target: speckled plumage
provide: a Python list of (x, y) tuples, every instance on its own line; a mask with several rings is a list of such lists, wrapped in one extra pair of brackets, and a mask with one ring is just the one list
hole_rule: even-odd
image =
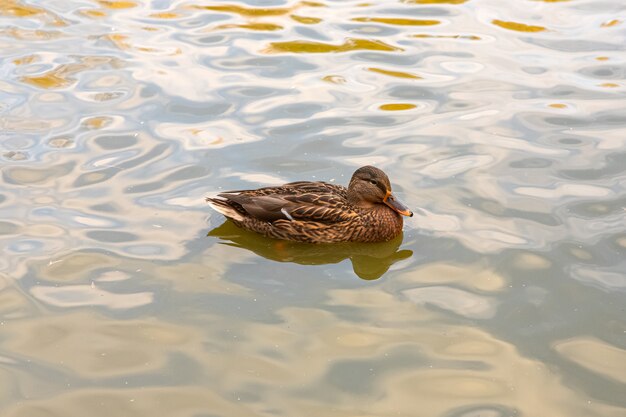
[(350, 242), (381, 242), (391, 240), (401, 232), (403, 223), (400, 213), (407, 215), (413, 215), (391, 195), (391, 187), (385, 173), (377, 168), (367, 166), (355, 171), (348, 188), (323, 182), (312, 182), (302, 181), (290, 183), (275, 187), (266, 187), (254, 190), (245, 190), (225, 192), (207, 200), (212, 207), (229, 218), (238, 226), (274, 238), (313, 243)]

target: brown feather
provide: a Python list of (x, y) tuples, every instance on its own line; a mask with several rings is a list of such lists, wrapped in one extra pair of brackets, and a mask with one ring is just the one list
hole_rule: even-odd
[[(348, 188), (323, 182), (298, 181), (275, 187), (265, 187), (253, 190), (240, 190), (221, 193), (216, 197), (207, 199), (214, 208), (230, 218), (238, 226), (274, 238), (315, 243), (342, 242), (350, 241), (359, 242), (377, 242), (390, 240), (401, 232), (403, 223), (402, 218), (398, 213), (383, 203), (383, 198), (390, 189), (389, 180), (383, 172), (373, 167), (363, 167), (355, 172)], [(229, 207), (231, 211), (225, 210), (224, 207)]]

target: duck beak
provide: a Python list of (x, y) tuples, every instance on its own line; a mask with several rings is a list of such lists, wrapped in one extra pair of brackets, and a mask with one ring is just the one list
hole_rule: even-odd
[(412, 217), (413, 213), (402, 203), (396, 199), (394, 195), (388, 190), (384, 199), (383, 200), (384, 204), (388, 205), (391, 208), (400, 214), (405, 216)]

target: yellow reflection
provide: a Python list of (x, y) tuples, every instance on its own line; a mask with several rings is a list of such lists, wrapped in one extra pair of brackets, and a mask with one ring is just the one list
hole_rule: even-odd
[(110, 9), (125, 9), (137, 7), (137, 3), (132, 1), (125, 1), (103, 0), (98, 0), (98, 3), (104, 7)]
[(393, 103), (389, 104), (386, 104), (379, 106), (379, 109), (385, 111), (399, 111), (412, 109), (416, 107), (416, 105), (407, 103)]
[(364, 39), (349, 38), (342, 44), (336, 45), (319, 42), (303, 41), (273, 42), (265, 52), (270, 53), (290, 52), (293, 53), (336, 53), (360, 50), (387, 51), (402, 51), (403, 49), (389, 45), (381, 41), (375, 41)]
[(175, 19), (180, 17), (181, 15), (177, 13), (173, 12), (162, 12), (158, 13), (154, 13), (149, 15), (149, 17), (163, 19)]
[(40, 88), (49, 89), (60, 88), (65, 87), (71, 84), (73, 80), (66, 79), (61, 76), (57, 75), (53, 72), (52, 72), (39, 76), (27, 76), (21, 77), (21, 81), (35, 86)]
[(257, 31), (274, 31), (283, 29), (283, 27), (279, 25), (268, 23), (249, 23), (247, 24), (227, 24), (218, 26), (216, 29), (224, 29), (237, 28), (250, 30)]
[(323, 77), (322, 80), (328, 82), (336, 84), (341, 84), (346, 83), (346, 79), (344, 77), (337, 75), (330, 75)]
[(29, 55), (20, 58), (14, 59), (13, 62), (16, 65), (25, 65), (30, 64), (38, 60), (38, 56), (36, 55)]
[(620, 86), (619, 84), (610, 82), (605, 83), (599, 85), (602, 87), (609, 88), (616, 88)]
[[(189, 129), (188, 132), (192, 135), (198, 137), (206, 137), (207, 132), (208, 133), (205, 129), (193, 128), (194, 129)], [(211, 146), (220, 145), (224, 145), (226, 141), (225, 141), (223, 137), (219, 136), (218, 136), (209, 142), (207, 142), (207, 145)]]
[(238, 14), (242, 16), (252, 17), (275, 16), (279, 16), (287, 14), (294, 9), (286, 8), (251, 8), (235, 5), (208, 5), (206, 6), (192, 6), (197, 9), (208, 10), (231, 13)]
[(110, 41), (118, 48), (123, 50), (131, 48), (128, 42), (125, 41), (128, 39), (128, 36), (120, 34), (108, 34), (104, 36), (104, 38), (109, 40)]
[(320, 18), (309, 17), (294, 15), (289, 16), (294, 20), (300, 23), (307, 24), (316, 24), (322, 21), (322, 19)]
[(503, 21), (495, 19), (491, 21), (494, 24), (505, 29), (522, 32), (541, 32), (546, 30), (546, 28), (541, 26), (526, 25), (526, 24), (508, 21)]
[(568, 108), (567, 107), (567, 105), (562, 103), (551, 103), (553, 104), (549, 104), (549, 107), (560, 109)]
[[(321, 3), (310, 1), (303, 1), (290, 8), (260, 8), (246, 7), (232, 4), (222, 5), (211, 5), (201, 6), (195, 5), (191, 7), (195, 9), (208, 10), (237, 14), (241, 16), (250, 17), (282, 16), (288, 14), (301, 7), (325, 7), (325, 5)], [(318, 19), (312, 18), (302, 18), (305, 19), (311, 19), (311, 21), (300, 22), (302, 23), (318, 23), (312, 21)], [(294, 20), (298, 20), (298, 17), (291, 16)]]
[(367, 69), (369, 71), (386, 75), (399, 78), (418, 79), (422, 79), (422, 77), (409, 73), (397, 71), (386, 70), (378, 68), (372, 67), (371, 67)]
[(56, 26), (65, 26), (68, 24), (63, 19), (46, 9), (34, 6), (21, 4), (14, 0), (2, 0), (0, 3), (0, 16), (9, 16), (30, 18), (41, 15), (50, 19), (52, 24)]
[(306, 265), (318, 265), (339, 263), (347, 259), (351, 260), (354, 272), (362, 279), (370, 280), (379, 278), (386, 272), (393, 263), (412, 256), (412, 250), (398, 250), (402, 240), (402, 235), (388, 242), (363, 244), (354, 243), (324, 244), (317, 245), (284, 241), (266, 238), (255, 233), (238, 228), (231, 221), (226, 221), (220, 226), (210, 231), (208, 236), (220, 238), (227, 245), (248, 250), (267, 259), (280, 262), (289, 262)]
[(611, 20), (602, 24), (601, 26), (604, 27), (611, 27), (616, 26), (621, 23), (621, 21), (617, 19), (612, 19), (614, 20)]
[(118, 66), (118, 61), (112, 58), (104, 57), (91, 56), (89, 57), (81, 57), (79, 63), (66, 64), (60, 65), (53, 69), (43, 74), (28, 76), (24, 76), (20, 78), (21, 81), (35, 86), (41, 88), (48, 89), (63, 88), (75, 83), (77, 81), (71, 76), (82, 71), (107, 64)]
[(440, 35), (420, 34), (416, 34), (411, 37), (418, 38), (430, 38), (451, 39), (455, 39), (468, 40), (475, 41), (480, 40), (482, 39), (478, 36), (474, 35)]
[(0, 33), (7, 36), (22, 40), (46, 40), (58, 38), (62, 36), (61, 32), (52, 31), (36, 30), (29, 30), (12, 27), (7, 29), (0, 29)]
[(2, 15), (12, 15), (18, 17), (28, 17), (42, 13), (43, 13), (42, 9), (30, 6), (20, 5), (13, 1), (3, 1), (0, 5), (0, 11), (2, 11)]
[(95, 130), (100, 129), (110, 124), (111, 124), (113, 119), (110, 117), (103, 116), (101, 117), (92, 117), (87, 119), (83, 122), (83, 126), (87, 127), (86, 128)]
[(91, 9), (89, 10), (82, 10), (80, 13), (88, 17), (98, 18), (105, 17), (107, 14), (103, 11), (101, 10)]
[(412, 19), (400, 18), (377, 18), (361, 17), (359, 18), (353, 18), (352, 21), (363, 22), (368, 22), (381, 23), (390, 25), (411, 26), (428, 26), (440, 24), (441, 22), (437, 20)]

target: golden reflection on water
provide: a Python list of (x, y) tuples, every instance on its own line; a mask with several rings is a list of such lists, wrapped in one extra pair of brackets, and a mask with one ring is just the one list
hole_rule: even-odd
[(389, 103), (391, 104), (386, 104), (379, 106), (379, 109), (385, 111), (399, 111), (408, 110), (416, 108), (416, 105), (408, 103)]
[(217, 26), (216, 30), (224, 29), (237, 28), (250, 30), (257, 31), (274, 31), (283, 29), (283, 27), (279, 25), (268, 23), (249, 23), (247, 24), (228, 24)]
[(38, 59), (37, 55), (29, 55), (20, 58), (14, 59), (13, 62), (16, 65), (25, 65), (30, 64), (37, 61)]
[(303, 41), (271, 42), (269, 48), (264, 52), (269, 53), (286, 53), (284, 52), (309, 54), (320, 53), (338, 53), (362, 50), (377, 51), (402, 51), (403, 49), (385, 43), (381, 41), (364, 39), (349, 38), (342, 44), (337, 45), (320, 42)]
[(68, 23), (63, 19), (45, 8), (38, 7), (33, 5), (27, 5), (15, 0), (2, 0), (0, 3), (0, 16), (11, 16), (21, 18), (26, 18), (30, 19), (32, 18), (41, 19), (44, 23), (49, 23), (55, 26), (66, 26)]
[(336, 75), (329, 75), (322, 78), (324, 81), (329, 82), (335, 84), (342, 84), (346, 82), (346, 80), (344, 77)]
[(94, 9), (88, 10), (84, 9), (79, 12), (89, 18), (102, 18), (107, 16), (106, 12), (102, 10), (98, 10)]
[(292, 19), (300, 23), (306, 24), (308, 25), (317, 24), (321, 22), (322, 20), (321, 18), (309, 17), (305, 16), (293, 15), (294, 14), (290, 15), (291, 19)]
[(505, 29), (522, 32), (528, 32), (532, 33), (537, 32), (542, 32), (546, 30), (546, 28), (542, 26), (529, 25), (522, 23), (515, 22), (509, 21), (504, 21), (495, 19), (491, 22), (494, 24)]
[(431, 26), (440, 24), (441, 22), (437, 20), (413, 19), (391, 18), (380, 18), (358, 17), (351, 20), (361, 22), (366, 22), (381, 23), (390, 25), (409, 26)]
[(303, 1), (295, 4), (289, 8), (282, 8), (278, 7), (266, 8), (262, 8), (248, 7), (228, 4), (222, 5), (194, 5), (192, 7), (197, 9), (231, 13), (247, 17), (257, 17), (280, 16), (286, 15), (303, 7), (326, 7), (323, 3), (308, 1)]
[(601, 27), (611, 27), (616, 26), (622, 23), (622, 21), (618, 19), (612, 19), (612, 20), (602, 23)]
[(125, 50), (130, 48), (130, 44), (127, 42), (128, 36), (122, 34), (116, 33), (115, 34), (111, 34), (105, 35), (105, 39), (109, 40), (111, 42), (118, 48), (121, 50)]
[(410, 73), (398, 71), (386, 70), (385, 69), (370, 67), (372, 68), (368, 68), (368, 71), (399, 78), (418, 79), (423, 79), (420, 76)]
[(205, 6), (193, 6), (196, 8), (204, 10), (208, 10), (238, 14), (243, 16), (252, 17), (279, 16), (284, 15), (289, 13), (294, 9), (282, 8), (249, 8), (241, 6), (231, 5), (209, 5)]
[(112, 58), (92, 56), (90, 57), (79, 57), (79, 63), (66, 64), (60, 65), (53, 69), (41, 75), (22, 76), (21, 81), (43, 89), (54, 89), (67, 87), (76, 82), (75, 75), (86, 70), (94, 69), (105, 66), (109, 66), (112, 68), (119, 68), (122, 64), (120, 60)]
[(281, 262), (291, 262), (303, 265), (321, 265), (341, 262), (347, 259), (351, 260), (355, 274), (366, 281), (380, 278), (394, 263), (409, 258), (412, 254), (411, 250), (398, 250), (403, 240), (402, 235), (388, 242), (372, 244), (360, 244), (352, 243), (328, 245), (324, 244), (316, 245), (276, 240), (262, 237), (255, 233), (246, 231), (237, 227), (229, 220), (209, 232), (208, 236), (220, 238), (226, 245), (249, 250), (269, 260)]
[(181, 14), (173, 12), (161, 12), (159, 13), (153, 13), (149, 15), (150, 17), (160, 19), (176, 19), (182, 16)]
[(129, 9), (137, 7), (138, 5), (136, 2), (132, 1), (125, 1), (105, 0), (98, 0), (98, 3), (102, 6), (108, 9)]
[(63, 36), (62, 32), (57, 31), (43, 30), (33, 30), (16, 28), (12, 28), (4, 29), (0, 29), (0, 34), (6, 35), (19, 40), (48, 40), (62, 37)]

